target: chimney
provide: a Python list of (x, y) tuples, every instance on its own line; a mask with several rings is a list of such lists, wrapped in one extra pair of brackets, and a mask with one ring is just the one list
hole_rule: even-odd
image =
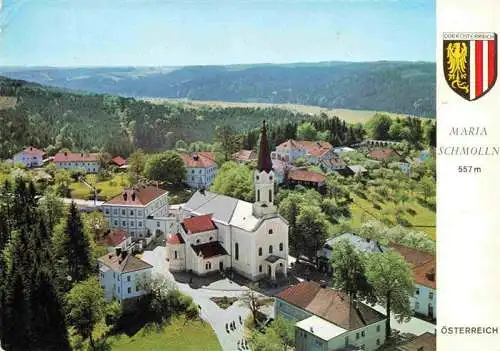
[(426, 273), (427, 280), (428, 278), (431, 281), (435, 281), (435, 272), (436, 271), (432, 270)]
[(32, 151), (33, 149), (34, 148), (30, 146), (29, 150)]
[(311, 325), (310, 327), (310, 332), (313, 333), (314, 333), (314, 329)]
[(117, 257), (121, 255), (122, 250), (121, 247), (117, 247), (115, 248), (116, 254)]
[(131, 197), (132, 201), (135, 201), (136, 195), (135, 191), (133, 192), (132, 193)]
[(64, 156), (68, 156), (68, 154), (65, 150), (64, 155)]
[(123, 250), (122, 252), (121, 250), (121, 258), (122, 260), (126, 258), (128, 253), (127, 250)]
[(81, 157), (85, 156), (83, 155), (85, 154), (81, 153)]
[(127, 201), (127, 194), (126, 190), (123, 194), (123, 200), (126, 201)]

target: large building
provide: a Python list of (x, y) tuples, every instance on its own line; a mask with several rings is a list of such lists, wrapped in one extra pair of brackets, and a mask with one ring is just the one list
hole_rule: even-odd
[(82, 169), (89, 173), (95, 173), (99, 172), (100, 168), (99, 161), (99, 154), (95, 153), (80, 153), (58, 152), (54, 157), (53, 161), (56, 166), (56, 169), (70, 169), (68, 170)]
[(401, 254), (412, 268), (415, 284), (415, 293), (411, 300), (412, 308), (415, 313), (435, 320), (436, 302), (436, 260), (434, 255), (419, 250), (396, 244), (389, 244), (390, 248)]
[(103, 256), (98, 259), (99, 267), (99, 280), (100, 284), (104, 290), (104, 295), (106, 302), (115, 299), (121, 302), (130, 299), (135, 299), (147, 293), (144, 289), (144, 283), (151, 278), (152, 266), (146, 262), (121, 249), (116, 249), (116, 252), (111, 252)]
[(13, 158), (13, 163), (21, 163), (25, 165), (25, 166), (29, 168), (43, 166), (43, 157), (45, 153), (41, 150), (30, 146), (25, 149), (15, 154)]
[(157, 227), (155, 217), (168, 217), (168, 194), (165, 190), (152, 186), (137, 186), (137, 187), (126, 189), (119, 195), (103, 204), (101, 208), (104, 215), (109, 222), (112, 229), (120, 229), (126, 231), (128, 235), (135, 239), (140, 239), (151, 236), (156, 233)]
[(191, 153), (179, 153), (184, 162), (186, 169), (185, 182), (189, 187), (199, 189), (204, 188), (208, 188), (211, 184), (216, 175), (216, 162), (213, 153), (207, 152), (195, 152)]
[(167, 242), (167, 256), (172, 269), (193, 271), (202, 274), (215, 270), (230, 268), (251, 280), (256, 280), (267, 277), (274, 279), (279, 275), (286, 275), (288, 262), (288, 223), (277, 213), (274, 190), (275, 176), (272, 165), (267, 137), (266, 127), (264, 122), (262, 132), (257, 167), (254, 173), (255, 201), (252, 203), (202, 190), (195, 193), (188, 202), (184, 204), (180, 210), (179, 229)]
[(339, 291), (324, 287), (315, 282), (305, 281), (286, 289), (278, 294), (275, 301), (275, 315), (295, 323), (295, 346), (297, 351), (313, 351), (361, 350), (370, 351), (378, 349), (385, 341), (385, 330), (386, 316), (361, 302), (352, 300), (349, 296)]

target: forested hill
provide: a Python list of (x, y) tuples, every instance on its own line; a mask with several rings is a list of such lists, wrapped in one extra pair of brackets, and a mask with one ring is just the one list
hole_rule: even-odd
[(58, 150), (62, 148), (85, 151), (94, 151), (105, 150), (111, 153), (126, 156), (135, 149), (139, 148), (149, 151), (162, 150), (173, 147), (179, 139), (187, 142), (200, 141), (213, 142), (216, 126), (228, 125), (238, 132), (245, 132), (259, 127), (265, 118), (272, 126), (288, 122), (294, 124), (313, 118), (309, 115), (276, 108), (191, 106), (178, 102), (162, 104), (154, 104), (133, 99), (106, 95), (73, 93), (55, 88), (48, 88), (37, 84), (0, 77), (0, 159), (8, 158), (28, 144), (48, 150)]
[(30, 81), (53, 86), (96, 93), (133, 97), (181, 98), (195, 100), (210, 100), (239, 102), (289, 103), (307, 105), (315, 105), (324, 107), (383, 111), (430, 117), (435, 117), (435, 63), (421, 62), (381, 62), (333, 62), (272, 65), (197, 66), (176, 68), (136, 68), (132, 67), (116, 68), (0, 68), (0, 74), (8, 77)]

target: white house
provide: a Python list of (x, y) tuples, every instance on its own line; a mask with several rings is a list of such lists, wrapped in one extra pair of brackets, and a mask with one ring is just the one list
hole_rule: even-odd
[(318, 164), (323, 160), (335, 157), (333, 153), (333, 148), (330, 143), (322, 141), (299, 141), (290, 139), (277, 146), (275, 152), (272, 153), (272, 158), (291, 163), (295, 162), (299, 158), (305, 158), (309, 163)]
[(339, 291), (324, 287), (315, 282), (305, 281), (288, 288), (277, 294), (275, 302), (275, 315), (291, 321), (295, 323), (295, 346), (297, 351), (306, 351), (319, 350), (323, 351), (340, 350), (361, 350), (370, 351), (378, 349), (385, 341), (385, 328), (386, 316), (361, 302), (352, 300), (349, 296)]
[(415, 313), (435, 320), (436, 302), (436, 260), (434, 255), (422, 251), (396, 244), (389, 244), (390, 248), (402, 255), (412, 268), (415, 284), (415, 293), (411, 300), (412, 308)]
[(161, 229), (148, 224), (156, 223), (155, 217), (168, 217), (168, 194), (165, 190), (152, 186), (137, 186), (135, 187), (126, 189), (119, 195), (103, 204), (101, 209), (105, 217), (109, 222), (111, 228), (125, 230), (133, 239), (142, 239), (156, 233), (157, 229)]
[(317, 253), (318, 268), (320, 271), (332, 273), (332, 260), (333, 248), (337, 245), (342, 241), (346, 241), (350, 243), (358, 252), (369, 253), (381, 253), (386, 251), (386, 248), (380, 246), (377, 241), (363, 238), (352, 233), (344, 233), (332, 238), (328, 239), (325, 243), (322, 249), (320, 249)]
[(41, 150), (30, 146), (25, 149), (15, 154), (13, 158), (13, 164), (20, 163), (24, 165), (29, 168), (43, 166), (43, 157), (45, 153)]
[(58, 152), (54, 157), (53, 161), (56, 166), (56, 169), (67, 169), (71, 170), (76, 169), (83, 169), (89, 173), (95, 173), (99, 172), (100, 168), (99, 161), (99, 154), (95, 153), (80, 153)]
[[(187, 203), (183, 205), (180, 212), (181, 228), (176, 239), (171, 238), (167, 245), (167, 257), (171, 262), (175, 261), (174, 269), (191, 270), (198, 273), (229, 268), (251, 280), (256, 280), (266, 277), (276, 279), (278, 275), (286, 275), (288, 258), (288, 223), (278, 214), (274, 201), (274, 176), (266, 132), (265, 122), (262, 128), (262, 133), (257, 168), (254, 172), (255, 201), (252, 203), (202, 190), (195, 193)], [(180, 258), (175, 259), (175, 253), (178, 249), (186, 254), (184, 263), (179, 262)], [(212, 261), (200, 260), (214, 254), (217, 259)], [(199, 257), (193, 260), (188, 257)], [(204, 230), (198, 232), (199, 227)], [(203, 217), (197, 219), (192, 217)]]
[(188, 186), (192, 188), (207, 188), (211, 185), (216, 173), (216, 167), (215, 156), (210, 152), (195, 152), (191, 153), (179, 153), (184, 162), (186, 169), (185, 181)]
[(135, 299), (148, 293), (143, 288), (143, 282), (151, 278), (152, 266), (146, 262), (130, 254), (125, 250), (117, 249), (116, 252), (109, 253), (103, 256), (98, 259), (99, 267), (99, 280), (100, 284), (104, 290), (105, 300), (109, 302), (114, 298), (120, 302), (124, 302), (124, 300)]

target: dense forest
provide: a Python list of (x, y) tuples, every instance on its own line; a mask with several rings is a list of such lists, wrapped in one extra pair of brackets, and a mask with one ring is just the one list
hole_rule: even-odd
[(137, 68), (133, 67), (113, 68), (0, 68), (0, 73), (5, 76), (63, 88), (89, 92), (132, 97), (150, 97), (239, 102), (290, 103), (326, 107), (383, 111), (429, 117), (435, 117), (435, 64), (426, 62), (381, 62), (333, 62), (311, 63), (216, 66), (199, 66), (172, 68)]
[[(181, 140), (188, 143), (200, 141), (211, 143), (216, 139), (221, 126), (229, 127), (244, 138), (238, 147), (255, 148), (262, 120), (266, 120), (270, 127), (270, 143), (274, 146), (288, 139), (297, 137), (298, 126), (309, 120), (312, 129), (304, 134), (311, 136), (308, 140), (322, 139), (336, 145), (349, 145), (363, 140), (368, 129), (360, 124), (350, 124), (336, 117), (329, 118), (325, 115), (312, 116), (277, 108), (192, 106), (180, 103), (154, 104), (129, 98), (92, 94), (81, 94), (42, 86), (32, 83), (0, 78), (0, 102), (11, 101), (9, 106), (0, 108), (0, 125), (4, 126), (0, 131), (0, 158), (8, 158), (27, 145), (43, 148), (50, 154), (64, 148), (76, 151), (105, 151), (114, 155), (128, 156), (137, 149), (153, 152), (173, 148)], [(412, 143), (420, 142), (423, 136), (421, 119), (408, 117), (392, 121), (388, 116), (384, 116), (372, 136), (378, 139), (407, 140)], [(433, 120), (427, 120), (424, 124), (428, 124)], [(415, 134), (415, 138), (411, 139), (411, 134)]]

